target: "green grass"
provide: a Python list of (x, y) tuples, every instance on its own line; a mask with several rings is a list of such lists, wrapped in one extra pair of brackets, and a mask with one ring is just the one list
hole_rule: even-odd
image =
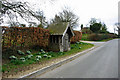
[[(45, 54), (49, 55), (53, 56), (50, 58), (43, 58), (38, 61), (41, 62), (41, 63), (45, 61), (49, 61), (50, 59), (54, 59), (66, 56), (77, 53), (78, 52), (80, 52), (89, 48), (93, 47), (95, 45), (92, 44), (80, 42), (79, 42), (75, 44), (71, 44), (71, 50), (66, 52), (46, 52)], [(33, 55), (34, 56), (30, 59), (26, 59), (26, 61), (25, 62), (21, 62), (20, 60), (11, 61), (8, 63), (3, 65), (2, 68), (2, 72), (8, 71), (9, 72), (14, 71), (15, 72), (20, 71), (18, 69), (23, 67), (28, 66), (31, 64), (33, 64), (39, 62), (35, 60), (37, 55), (38, 55), (37, 53), (32, 53)], [(43, 54), (41, 54), (40, 55), (41, 56), (45, 55)], [(26, 58), (26, 55), (25, 56)]]
[(107, 39), (96, 41), (97, 42), (104, 42), (115, 39), (120, 39), (118, 38), (111, 38)]
[(105, 42), (113, 39), (120, 39), (120, 38), (111, 38), (107, 39), (101, 40), (101, 42)]
[(82, 34), (82, 39), (81, 40), (89, 41), (88, 40), (88, 35), (90, 34)]
[[(80, 42), (79, 44), (71, 44), (71, 47), (72, 49), (69, 51), (68, 52), (65, 52), (68, 55), (68, 54), (73, 54), (78, 52), (80, 52), (89, 48), (90, 48), (94, 46), (93, 44), (90, 44), (90, 43), (83, 43), (83, 42)], [(81, 47), (81, 48), (80, 47)], [(80, 49), (79, 48), (80, 48)]]
[(108, 38), (110, 39), (106, 39), (97, 41), (98, 42), (105, 42), (113, 39), (115, 38)]

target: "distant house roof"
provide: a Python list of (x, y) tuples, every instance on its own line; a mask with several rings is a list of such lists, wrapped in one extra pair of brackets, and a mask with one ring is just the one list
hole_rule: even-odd
[(62, 22), (58, 23), (54, 23), (50, 25), (49, 25), (48, 29), (50, 30), (51, 35), (64, 35), (64, 34), (68, 28), (69, 26), (70, 28), (70, 29), (73, 35), (74, 35), (72, 28), (70, 27), (68, 22)]
[(83, 29), (89, 29), (91, 27), (83, 27)]

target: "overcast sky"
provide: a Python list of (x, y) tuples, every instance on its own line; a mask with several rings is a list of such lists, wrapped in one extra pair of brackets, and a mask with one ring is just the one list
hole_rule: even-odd
[[(118, 20), (118, 1), (120, 0), (52, 0), (52, 2), (49, 1), (51, 0), (23, 0), (29, 2), (31, 3), (29, 4), (31, 4), (33, 8), (37, 10), (38, 9), (43, 10), (45, 15), (47, 19), (48, 20), (49, 20), (54, 17), (55, 13), (56, 15), (57, 13), (62, 11), (62, 10), (65, 6), (70, 8), (78, 17), (79, 15), (79, 24), (83, 24), (85, 28), (87, 23), (88, 24), (91, 18), (95, 18), (99, 19), (106, 24), (108, 29), (110, 32), (114, 32), (113, 26), (114, 28), (114, 22), (115, 24)], [(77, 30), (81, 29), (78, 26)]]
[[(115, 24), (118, 20), (118, 4), (119, 0), (53, 0), (53, 2), (49, 2), (49, 1), (44, 2), (45, 4), (44, 3), (43, 5), (43, 0), (32, 0), (28, 2), (31, 2), (33, 4), (37, 4), (33, 6), (36, 6), (36, 9), (39, 8), (43, 10), (45, 15), (46, 16), (48, 20), (54, 17), (55, 14), (62, 11), (62, 10), (65, 6), (71, 8), (69, 9), (73, 10), (74, 13), (79, 16), (80, 20), (79, 21), (80, 24), (84, 24), (84, 28), (91, 18), (95, 18), (99, 19), (104, 22), (106, 23), (104, 24), (106, 24), (109, 31), (114, 32), (113, 28), (114, 26), (114, 22)], [(78, 29), (79, 31), (79, 26)]]

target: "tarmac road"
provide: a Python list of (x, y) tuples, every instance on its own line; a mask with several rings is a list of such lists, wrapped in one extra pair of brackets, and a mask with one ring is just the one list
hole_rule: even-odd
[[(38, 76), (35, 78), (118, 78), (118, 39), (115, 39), (104, 43), (102, 42), (103, 45), (91, 51), (84, 55), (79, 57), (74, 60), (67, 63), (48, 72), (44, 74)], [(96, 45), (101, 44), (100, 42), (96, 43), (98, 42), (91, 42)]]

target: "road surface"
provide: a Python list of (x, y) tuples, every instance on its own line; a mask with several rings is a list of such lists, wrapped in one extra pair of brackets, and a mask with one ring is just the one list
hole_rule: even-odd
[[(48, 72), (44, 74), (37, 76), (37, 78), (118, 78), (118, 39), (115, 39), (104, 43), (102, 43), (103, 45), (91, 51), (84, 55), (79, 57), (74, 60), (67, 63)], [(101, 44), (100, 42), (96, 43), (92, 43), (96, 45)]]

